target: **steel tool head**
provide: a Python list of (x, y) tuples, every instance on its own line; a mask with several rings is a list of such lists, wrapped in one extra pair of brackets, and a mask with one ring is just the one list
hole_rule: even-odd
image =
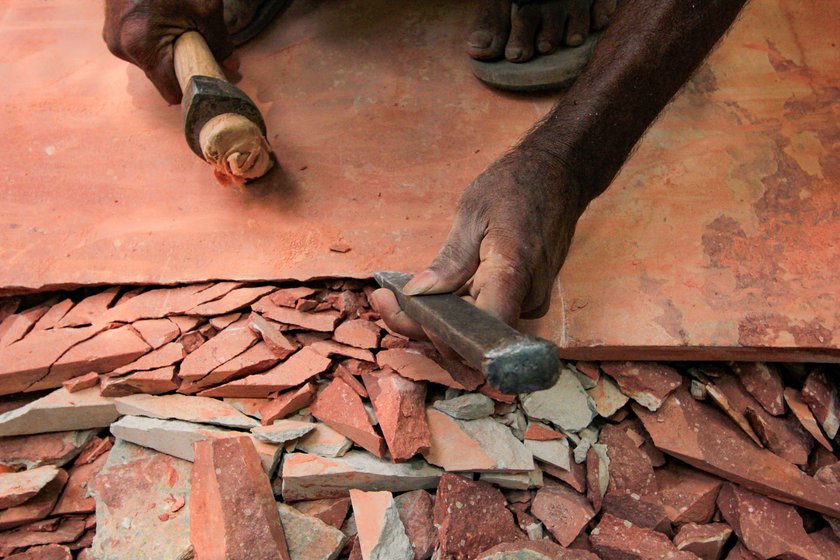
[(256, 124), (265, 136), (266, 127), (260, 111), (249, 97), (237, 87), (223, 80), (207, 76), (192, 76), (184, 92), (182, 104), (184, 117), (184, 129), (187, 142), (193, 151), (200, 157), (204, 158), (199, 141), (199, 135), (203, 127), (208, 121), (217, 116), (228, 113), (240, 114)]

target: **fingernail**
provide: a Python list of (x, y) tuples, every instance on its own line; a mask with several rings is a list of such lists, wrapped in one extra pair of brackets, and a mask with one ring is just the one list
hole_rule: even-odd
[(485, 31), (477, 31), (472, 33), (470, 37), (468, 42), (471, 47), (481, 49), (486, 48), (490, 46), (492, 42), (492, 36), (489, 32)]
[(568, 40), (568, 44), (572, 46), (577, 46), (583, 43), (583, 36), (580, 34), (575, 34), (570, 36)]
[(380, 313), (379, 308), (379, 304), (377, 298), (377, 297), (374, 292), (369, 298), (369, 302), (371, 307), (376, 313)]
[(431, 270), (425, 270), (418, 274), (404, 286), (403, 291), (404, 294), (410, 296), (420, 295), (430, 290), (438, 283), (439, 279), (436, 273)]

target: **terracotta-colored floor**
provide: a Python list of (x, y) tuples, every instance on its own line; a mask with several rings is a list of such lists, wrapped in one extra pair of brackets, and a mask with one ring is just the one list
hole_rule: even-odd
[[(101, 40), (101, 4), (94, 2), (21, 2), (0, 4), (0, 153), (0, 286), (6, 292), (72, 285), (115, 283), (170, 283), (208, 279), (303, 279), (319, 276), (368, 276), (376, 269), (418, 270), (431, 259), (445, 236), (460, 190), (552, 106), (553, 96), (516, 96), (490, 91), (472, 78), (461, 44), (470, 9), (458, 2), (401, 3), (361, 1), (298, 3), (261, 38), (242, 49), (242, 88), (260, 103), (284, 171), (246, 192), (218, 187), (206, 165), (189, 152), (181, 135), (179, 107), (166, 107), (138, 70), (110, 56)], [(829, 0), (808, 4), (769, 0), (752, 3), (724, 42), (648, 134), (609, 192), (591, 206), (582, 220), (548, 317), (527, 327), (557, 341), (570, 357), (601, 358), (840, 360), (840, 211), (838, 147), (840, 40)], [(353, 247), (347, 254), (331, 252), (329, 246), (340, 241)]]

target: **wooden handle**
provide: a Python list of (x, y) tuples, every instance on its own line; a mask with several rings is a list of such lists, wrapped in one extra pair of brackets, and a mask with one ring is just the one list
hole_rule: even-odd
[(208, 76), (227, 81), (221, 68), (215, 59), (208, 45), (199, 32), (190, 31), (181, 35), (176, 39), (174, 47), (174, 63), (176, 75), (183, 92), (190, 78), (195, 75)]

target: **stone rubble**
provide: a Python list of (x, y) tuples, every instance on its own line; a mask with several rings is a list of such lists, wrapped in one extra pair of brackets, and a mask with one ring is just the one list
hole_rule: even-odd
[(322, 280), (299, 284), (220, 282), (174, 287), (107, 288), (0, 300), (0, 474), (0, 558), (19, 560), (176, 560), (225, 558), (476, 560), (715, 559), (750, 560), (783, 557), (823, 560), (840, 556), (840, 460), (834, 448), (840, 425), (837, 367), (743, 362), (687, 365), (646, 362), (568, 362), (555, 386), (531, 394), (505, 395), (490, 387), (478, 371), (389, 330), (367, 301), (373, 286), (357, 280)]

